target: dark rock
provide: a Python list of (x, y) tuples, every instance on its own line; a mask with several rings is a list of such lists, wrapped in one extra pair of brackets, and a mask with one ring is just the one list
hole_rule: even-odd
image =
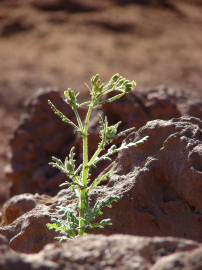
[(202, 193), (202, 160), (201, 156), (202, 136), (202, 122), (196, 118), (183, 118), (173, 119), (168, 121), (156, 120), (149, 122), (135, 133), (131, 134), (126, 141), (136, 141), (146, 136), (150, 137), (143, 145), (121, 152), (112, 165), (112, 176), (107, 186), (103, 186), (98, 192), (98, 196), (105, 197), (109, 194), (115, 194), (121, 197), (120, 201), (113, 206), (112, 210), (106, 210), (106, 216), (111, 216), (114, 225), (108, 230), (108, 233), (128, 233), (138, 235), (148, 235), (171, 236), (188, 238), (202, 241), (202, 233), (201, 229), (202, 215), (202, 203), (201, 199)]
[(3, 210), (2, 208), (3, 224), (6, 225), (12, 223), (13, 221), (23, 214), (33, 209), (36, 205), (36, 200), (34, 195), (32, 194), (22, 194), (13, 197), (7, 201), (4, 205)]
[[(108, 103), (103, 106), (103, 114), (107, 116), (109, 123), (112, 124), (121, 121), (120, 129), (122, 130), (133, 127), (139, 128), (145, 125), (149, 121), (157, 119), (170, 120), (168, 119), (179, 117), (184, 115), (188, 115), (196, 117), (202, 120), (202, 104), (199, 98), (193, 97), (187, 92), (181, 91), (174, 89), (161, 86), (154, 89), (141, 89), (133, 92), (125, 97), (113, 103)], [(91, 154), (96, 150), (99, 139), (99, 127), (98, 129), (99, 118), (95, 116), (92, 120), (89, 135), (89, 148)], [(80, 140), (78, 137), (77, 141), (78, 152), (81, 153), (82, 151), (82, 145)], [(115, 141), (116, 144), (120, 144), (123, 138)]]
[[(26, 110), (27, 112), (16, 130), (10, 143), (11, 149), (11, 162), (7, 169), (7, 173), (8, 179), (12, 181), (11, 195), (27, 192), (36, 193), (56, 194), (59, 184), (65, 179), (62, 175), (48, 165), (48, 163), (53, 155), (63, 159), (68, 154), (70, 147), (74, 144), (77, 149), (77, 153), (78, 163), (82, 158), (82, 145), (80, 137), (76, 136), (71, 128), (60, 121), (51, 111), (46, 101), (50, 98), (69, 118), (74, 119), (73, 113), (63, 101), (59, 93), (51, 89), (49, 90), (42, 90), (27, 103)], [(110, 123), (113, 124), (118, 121), (122, 121), (121, 129), (133, 127), (139, 128), (147, 123), (145, 122), (155, 119), (162, 119), (166, 120), (184, 115), (192, 115), (202, 119), (202, 112), (200, 99), (192, 98), (189, 94), (164, 87), (160, 87), (155, 89), (135, 91), (123, 99), (111, 104), (106, 104), (103, 108), (104, 114), (106, 114)], [(95, 115), (91, 122), (89, 142), (89, 153), (91, 154), (96, 150), (99, 140), (98, 117)], [(104, 164), (95, 170), (98, 174), (107, 165)], [(120, 145), (122, 138), (114, 142)]]
[(161, 86), (153, 89), (140, 89), (131, 93), (124, 98), (117, 101), (117, 102), (104, 105), (103, 108), (104, 113), (108, 116), (109, 121), (113, 123), (118, 121), (122, 121), (124, 129), (126, 128), (134, 126), (138, 128), (146, 124), (147, 121), (158, 119), (169, 120), (169, 119), (179, 117), (187, 114), (202, 119), (202, 112), (200, 99), (192, 96), (187, 92)]
[[(54, 238), (57, 234), (48, 230), (46, 224), (51, 222), (51, 218), (53, 218), (58, 215), (56, 207), (59, 204), (67, 205), (71, 205), (74, 201), (71, 194), (68, 194), (65, 190), (58, 193), (58, 195), (54, 197), (50, 197), (45, 195), (31, 194), (25, 194), (17, 195), (11, 198), (3, 207), (2, 223), (0, 229), (0, 233), (6, 237), (9, 241), (9, 246), (16, 251), (27, 253), (33, 253), (37, 252), (43, 248), (46, 244), (54, 242)], [(21, 202), (26, 202), (22, 205)]]
[[(170, 236), (181, 237), (196, 240), (202, 242), (202, 204), (201, 200), (202, 192), (202, 176), (201, 167), (202, 123), (199, 119), (191, 117), (182, 117), (166, 121), (164, 120), (157, 120), (151, 121), (137, 131), (128, 136), (127, 141), (136, 141), (146, 136), (150, 137), (145, 143), (121, 152), (116, 159), (111, 165), (112, 175), (109, 182), (99, 187), (90, 197), (91, 204), (96, 200), (108, 197), (112, 194), (120, 196), (119, 202), (115, 203), (112, 209), (105, 209), (104, 213), (106, 217), (111, 217), (113, 226), (102, 231), (103, 234), (120, 233), (147, 236)], [(16, 250), (27, 252), (39, 251), (47, 242), (53, 241), (51, 234), (46, 228), (46, 223), (50, 221), (51, 217), (57, 216), (56, 207), (59, 204), (71, 206), (74, 202), (71, 193), (65, 190), (61, 190), (55, 197), (44, 199), (40, 195), (37, 201), (37, 206), (30, 211), (22, 215), (10, 224), (1, 228), (0, 233), (4, 234), (10, 241), (10, 245)]]
[[(152, 238), (148, 238), (129, 236), (118, 235), (108, 237), (100, 235), (96, 236), (93, 235), (59, 245), (53, 244), (47, 246), (38, 254), (27, 255), (14, 253), (12, 250), (7, 250), (7, 253), (0, 257), (0, 269), (3, 270), (17, 269), (36, 270), (54, 270), (77, 269), (88, 270), (99, 269), (97, 270), (105, 269), (110, 270), (115, 269), (140, 270), (159, 269), (180, 269), (199, 270), (202, 265), (200, 258), (201, 246), (196, 242), (181, 239), (167, 238), (160, 238), (156, 237)], [(179, 263), (183, 267), (177, 268), (176, 267)]]
[(37, 207), (21, 216), (12, 223), (6, 226), (0, 227), (0, 232), (9, 239), (9, 246), (16, 251), (27, 253), (33, 253), (37, 252), (43, 248), (45, 244), (53, 242), (55, 234), (51, 232), (46, 228), (46, 224), (50, 222), (50, 214), (47, 206), (39, 204)]
[(25, 192), (53, 194), (57, 192), (59, 183), (64, 182), (64, 177), (48, 165), (48, 163), (53, 155), (58, 157), (63, 158), (67, 155), (74, 138), (73, 130), (68, 126), (61, 122), (52, 112), (48, 104), (48, 99), (53, 100), (56, 106), (72, 119), (73, 115), (69, 108), (62, 99), (57, 91), (53, 89), (48, 89), (39, 91), (26, 105), (26, 113), (20, 123), (13, 136), (10, 143), (11, 151), (11, 156), (10, 165), (7, 169), (7, 176), (12, 183), (11, 195), (19, 194)]
[(82, 0), (46, 0), (42, 1), (38, 0), (32, 0), (32, 5), (38, 9), (45, 11), (50, 11), (54, 12), (59, 11), (66, 11), (75, 13), (76, 12), (87, 12), (96, 11), (99, 6), (100, 6), (99, 3), (95, 3), (94, 1), (90, 0), (80, 1)]
[(0, 28), (0, 37), (9, 37), (13, 35), (32, 30), (34, 26), (33, 25), (32, 23), (27, 20), (27, 18), (21, 16), (15, 17), (10, 17), (6, 15), (0, 17), (0, 23), (1, 21)]

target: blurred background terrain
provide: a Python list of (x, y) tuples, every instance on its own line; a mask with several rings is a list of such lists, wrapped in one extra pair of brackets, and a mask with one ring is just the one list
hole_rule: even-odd
[(0, 0), (0, 117), (1, 121), (0, 128), (0, 167), (2, 171), (7, 159), (8, 139), (16, 126), (23, 109), (24, 100), (32, 95), (38, 87), (55, 86), (62, 90), (68, 87), (76, 88), (82, 92), (86, 90), (83, 82), (87, 82), (92, 74), (98, 73), (105, 79), (117, 72), (137, 81), (138, 88), (145, 87), (153, 87), (160, 84), (183, 89), (202, 95), (202, 0), (196, 0), (81, 0)]

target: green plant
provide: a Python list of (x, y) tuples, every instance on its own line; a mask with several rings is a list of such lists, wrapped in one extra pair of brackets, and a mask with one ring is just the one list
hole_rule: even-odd
[[(113, 140), (119, 136), (126, 135), (135, 128), (132, 128), (118, 133), (119, 122), (113, 125), (109, 125), (106, 117), (100, 119), (100, 142), (94, 154), (89, 159), (88, 146), (88, 132), (90, 119), (94, 109), (99, 108), (103, 104), (115, 101), (119, 99), (132, 91), (135, 85), (135, 81), (130, 81), (118, 74), (115, 74), (107, 83), (103, 83), (98, 75), (93, 76), (91, 79), (91, 87), (88, 86), (90, 93), (90, 100), (83, 103), (78, 103), (78, 93), (71, 89), (64, 91), (64, 100), (71, 108), (75, 114), (76, 124), (71, 120), (55, 107), (55, 106), (50, 100), (48, 101), (54, 113), (64, 122), (72, 126), (76, 132), (80, 134), (83, 144), (83, 161), (81, 165), (76, 168), (75, 151), (74, 147), (72, 147), (68, 156), (63, 161), (55, 157), (52, 157), (51, 165), (59, 170), (67, 176), (67, 181), (60, 186), (67, 186), (68, 189), (76, 195), (77, 203), (74, 209), (71, 209), (67, 207), (58, 206), (58, 211), (62, 214), (61, 218), (52, 219), (52, 223), (47, 224), (48, 229), (53, 230), (62, 234), (59, 240), (63, 240), (85, 235), (90, 229), (97, 228), (102, 228), (107, 225), (111, 225), (111, 219), (99, 219), (103, 212), (104, 207), (111, 207), (113, 203), (120, 199), (116, 196), (112, 196), (97, 202), (92, 206), (89, 205), (89, 194), (110, 176), (110, 170), (93, 180), (90, 179), (90, 170), (103, 160), (111, 160), (111, 156), (122, 150), (132, 147), (144, 142), (145, 138), (137, 142), (124, 143), (119, 147), (113, 145), (103, 154), (102, 154), (106, 147), (111, 144)], [(84, 106), (88, 107), (84, 122), (82, 122), (79, 112), (79, 109)]]

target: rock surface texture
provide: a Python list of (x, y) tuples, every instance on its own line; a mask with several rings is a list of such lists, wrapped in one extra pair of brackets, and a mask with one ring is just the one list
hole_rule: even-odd
[[(202, 100), (191, 95), (195, 92), (201, 95), (202, 74), (202, 34), (201, 0), (98, 0), (1, 0), (0, 5), (0, 140), (0, 171), (3, 172), (5, 164), (10, 163), (7, 169), (7, 177), (0, 173), (0, 270), (86, 270), (131, 270), (202, 270), (202, 115)], [(118, 70), (119, 73), (137, 81), (139, 89), (124, 99), (112, 104), (105, 104), (103, 109), (110, 123), (123, 121), (122, 129), (136, 126), (135, 132), (129, 135), (127, 141), (136, 141), (145, 136), (149, 136), (148, 140), (143, 144), (122, 152), (109, 163), (96, 168), (96, 175), (109, 166), (112, 172), (111, 178), (90, 195), (90, 203), (113, 194), (120, 195), (120, 200), (110, 209), (104, 209), (105, 217), (111, 217), (114, 225), (102, 231), (93, 231), (94, 235), (59, 244), (54, 241), (55, 234), (47, 230), (46, 224), (57, 215), (56, 209), (57, 205), (74, 206), (75, 201), (70, 191), (60, 190), (58, 186), (65, 177), (48, 165), (52, 154), (63, 159), (69, 151), (71, 145), (75, 144), (78, 163), (80, 162), (81, 144), (77, 134), (55, 117), (48, 106), (47, 100), (51, 99), (67, 116), (74, 120), (72, 113), (63, 101), (57, 89), (41, 89), (25, 106), (25, 113), (16, 129), (20, 114), (24, 111), (23, 103), (37, 88), (56, 85), (61, 89), (71, 86), (85, 96), (87, 90), (80, 82), (87, 82), (90, 75), (96, 70), (106, 79)], [(99, 140), (98, 127), (98, 118), (96, 114), (91, 123), (89, 149), (92, 154)], [(163, 82), (177, 88), (153, 87)], [(13, 132), (9, 154), (8, 139)], [(189, 92), (179, 91), (188, 87)], [(140, 88), (150, 86), (148, 90)]]
[(0, 269), (3, 270), (17, 269), (36, 270), (63, 270), (67, 269), (71, 270), (75, 269), (90, 270), (99, 269), (97, 270), (105, 269), (110, 270), (114, 269), (137, 270), (171, 270), (175, 269), (198, 270), (202, 268), (201, 258), (202, 246), (196, 242), (187, 240), (171, 238), (160, 238), (156, 237), (152, 238), (148, 238), (118, 235), (108, 237), (99, 235), (95, 236), (86, 237), (60, 245), (53, 244), (49, 245), (39, 253), (35, 255), (26, 255), (16, 253), (8, 248), (6, 241), (2, 236), (0, 240), (1, 247), (0, 252)]
[(190, 115), (202, 119), (201, 102), (200, 98), (195, 97), (189, 94), (188, 91), (181, 91), (178, 89), (169, 88), (164, 86), (160, 86), (155, 88), (141, 89), (135, 91), (128, 95), (124, 98), (117, 101), (117, 102), (106, 104), (103, 109), (104, 112), (112, 122), (121, 120), (126, 127), (134, 126), (138, 128), (144, 125), (148, 121), (152, 120), (159, 119), (167, 120), (185, 115)]
[(60, 157), (66, 156), (72, 143), (74, 136), (73, 132), (70, 127), (61, 122), (52, 112), (48, 104), (48, 99), (54, 100), (55, 105), (59, 107), (62, 111), (71, 117), (73, 117), (72, 113), (60, 96), (59, 92), (53, 89), (46, 89), (44, 90), (40, 90), (31, 100), (27, 102), (26, 108), (26, 113), (23, 117), (10, 142), (11, 152), (11, 158), (9, 167), (7, 169), (7, 176), (12, 182), (11, 195), (29, 192), (36, 193), (34, 192), (54, 194), (58, 189), (58, 185), (62, 180), (62, 176), (55, 170), (50, 167), (48, 163), (53, 155)]
[[(112, 175), (109, 182), (97, 189), (97, 191), (91, 195), (91, 204), (95, 199), (105, 198), (111, 194), (120, 195), (120, 201), (114, 204), (112, 209), (106, 209), (105, 213), (107, 217), (111, 217), (113, 222), (113, 226), (101, 232), (105, 234), (118, 233), (147, 236), (172, 236), (185, 238), (202, 241), (202, 204), (201, 200), (202, 188), (202, 123), (199, 119), (192, 117), (182, 117), (169, 120), (154, 120), (149, 122), (137, 131), (129, 135), (127, 140), (132, 141), (136, 141), (148, 135), (149, 139), (143, 144), (125, 151), (122, 151), (111, 165)], [(18, 196), (10, 201), (15, 202), (16, 207), (12, 203), (4, 207), (5, 211), (5, 218), (3, 215), (4, 226), (0, 229), (0, 233), (4, 234), (10, 241), (10, 246), (19, 251), (28, 252), (34, 252), (38, 251), (47, 243), (52, 241), (51, 233), (46, 228), (46, 223), (50, 221), (50, 217), (54, 216), (56, 204), (63, 204), (71, 206), (73, 202), (71, 195), (62, 189), (55, 197), (45, 197), (37, 195), (31, 201), (36, 201), (36, 206), (25, 211), (17, 211), (17, 219), (11, 218), (12, 223), (8, 224), (8, 217), (9, 209), (19, 208)]]
[(128, 233), (138, 235), (168, 235), (193, 239), (202, 241), (202, 202), (201, 200), (202, 188), (202, 123), (198, 118), (182, 117), (166, 121), (162, 120), (157, 120), (151, 121), (127, 138), (128, 141), (136, 141), (146, 136), (150, 137), (144, 144), (132, 149), (126, 151), (122, 151), (112, 165), (112, 176), (107, 186), (101, 188), (99, 196), (107, 196), (107, 193), (114, 193), (121, 196), (121, 200), (116, 204), (115, 203), (113, 209), (105, 212), (111, 216), (114, 224), (109, 231), (111, 233)]
[[(58, 189), (58, 186), (64, 179), (62, 175), (48, 165), (52, 155), (63, 158), (68, 152), (71, 145), (75, 144), (77, 148), (77, 152), (81, 154), (81, 140), (72, 131), (71, 127), (67, 126), (59, 120), (51, 111), (47, 103), (48, 98), (52, 100), (58, 108), (68, 115), (72, 119), (74, 119), (72, 113), (68, 107), (63, 101), (61, 95), (55, 89), (45, 89), (38, 92), (26, 105), (26, 113), (17, 128), (10, 143), (11, 153), (11, 159), (10, 164), (7, 170), (7, 179), (12, 181), (11, 195), (14, 195), (26, 192), (55, 195)], [(202, 119), (201, 99), (191, 97), (188, 93), (164, 87), (160, 87), (155, 89), (142, 90), (136, 91), (124, 99), (108, 105), (104, 106), (103, 110), (111, 123), (122, 121), (121, 128), (140, 127), (146, 124), (147, 120), (162, 119), (166, 120), (184, 115), (190, 115)], [(97, 129), (99, 119), (95, 116), (91, 123), (89, 147), (91, 153), (96, 149), (99, 138), (98, 127)]]

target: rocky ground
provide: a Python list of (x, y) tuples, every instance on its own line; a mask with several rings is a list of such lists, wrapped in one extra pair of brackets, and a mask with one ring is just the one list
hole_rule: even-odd
[(202, 54), (201, 49), (202, 44), (201, 31), (202, 26), (201, 9), (201, 0), (145, 0), (137, 1), (105, 0), (99, 1), (87, 0), (83, 1), (45, 0), (41, 1), (35, 0), (1, 0), (0, 5), (0, 114), (1, 119), (0, 132), (0, 165), (1, 171), (6, 162), (7, 145), (8, 137), (14, 129), (18, 122), (25, 98), (35, 92), (38, 87), (51, 86), (56, 86), (60, 89), (75, 87), (81, 91), (85, 89), (83, 82), (88, 82), (90, 75), (99, 72), (103, 78), (107, 78), (117, 71), (137, 80), (138, 87), (147, 86), (151, 87), (161, 84), (183, 88), (201, 93)]
[[(201, 31), (202, 27), (201, 13), (202, 9), (201, 1), (159, 0), (130, 1), (112, 0), (95, 1), (33, 0), (5, 0), (0, 3), (0, 114), (1, 119), (0, 132), (0, 167), (3, 172), (6, 164), (6, 173), (0, 176), (0, 196), (2, 212), (0, 232), (0, 270), (19, 269), (128, 269), (202, 269), (201, 257), (202, 227), (202, 185), (202, 103), (201, 99), (202, 45)], [(130, 78), (136, 79), (138, 84), (137, 90), (121, 101), (102, 107), (111, 124), (121, 119), (124, 128), (136, 126), (136, 131), (129, 135), (127, 141), (135, 141), (145, 136), (150, 136), (144, 145), (120, 153), (110, 166), (113, 173), (108, 182), (92, 195), (92, 201), (96, 198), (105, 198), (111, 194), (118, 195), (122, 198), (113, 208), (105, 211), (106, 216), (111, 218), (114, 225), (110, 229), (93, 232), (112, 236), (96, 235), (59, 245), (53, 241), (53, 234), (48, 231), (45, 225), (55, 214), (57, 204), (74, 204), (70, 194), (62, 190), (58, 192), (63, 176), (47, 165), (51, 155), (64, 157), (72, 144), (76, 145), (77, 158), (80, 159), (81, 145), (77, 135), (58, 121), (49, 110), (46, 99), (51, 98), (68, 116), (73, 117), (70, 111), (63, 103), (60, 90), (70, 86), (79, 89), (84, 97), (86, 92), (82, 82), (86, 82), (93, 73), (99, 72), (103, 78), (107, 78), (117, 71)], [(90, 152), (94, 150), (98, 140), (97, 117), (91, 121)]]

